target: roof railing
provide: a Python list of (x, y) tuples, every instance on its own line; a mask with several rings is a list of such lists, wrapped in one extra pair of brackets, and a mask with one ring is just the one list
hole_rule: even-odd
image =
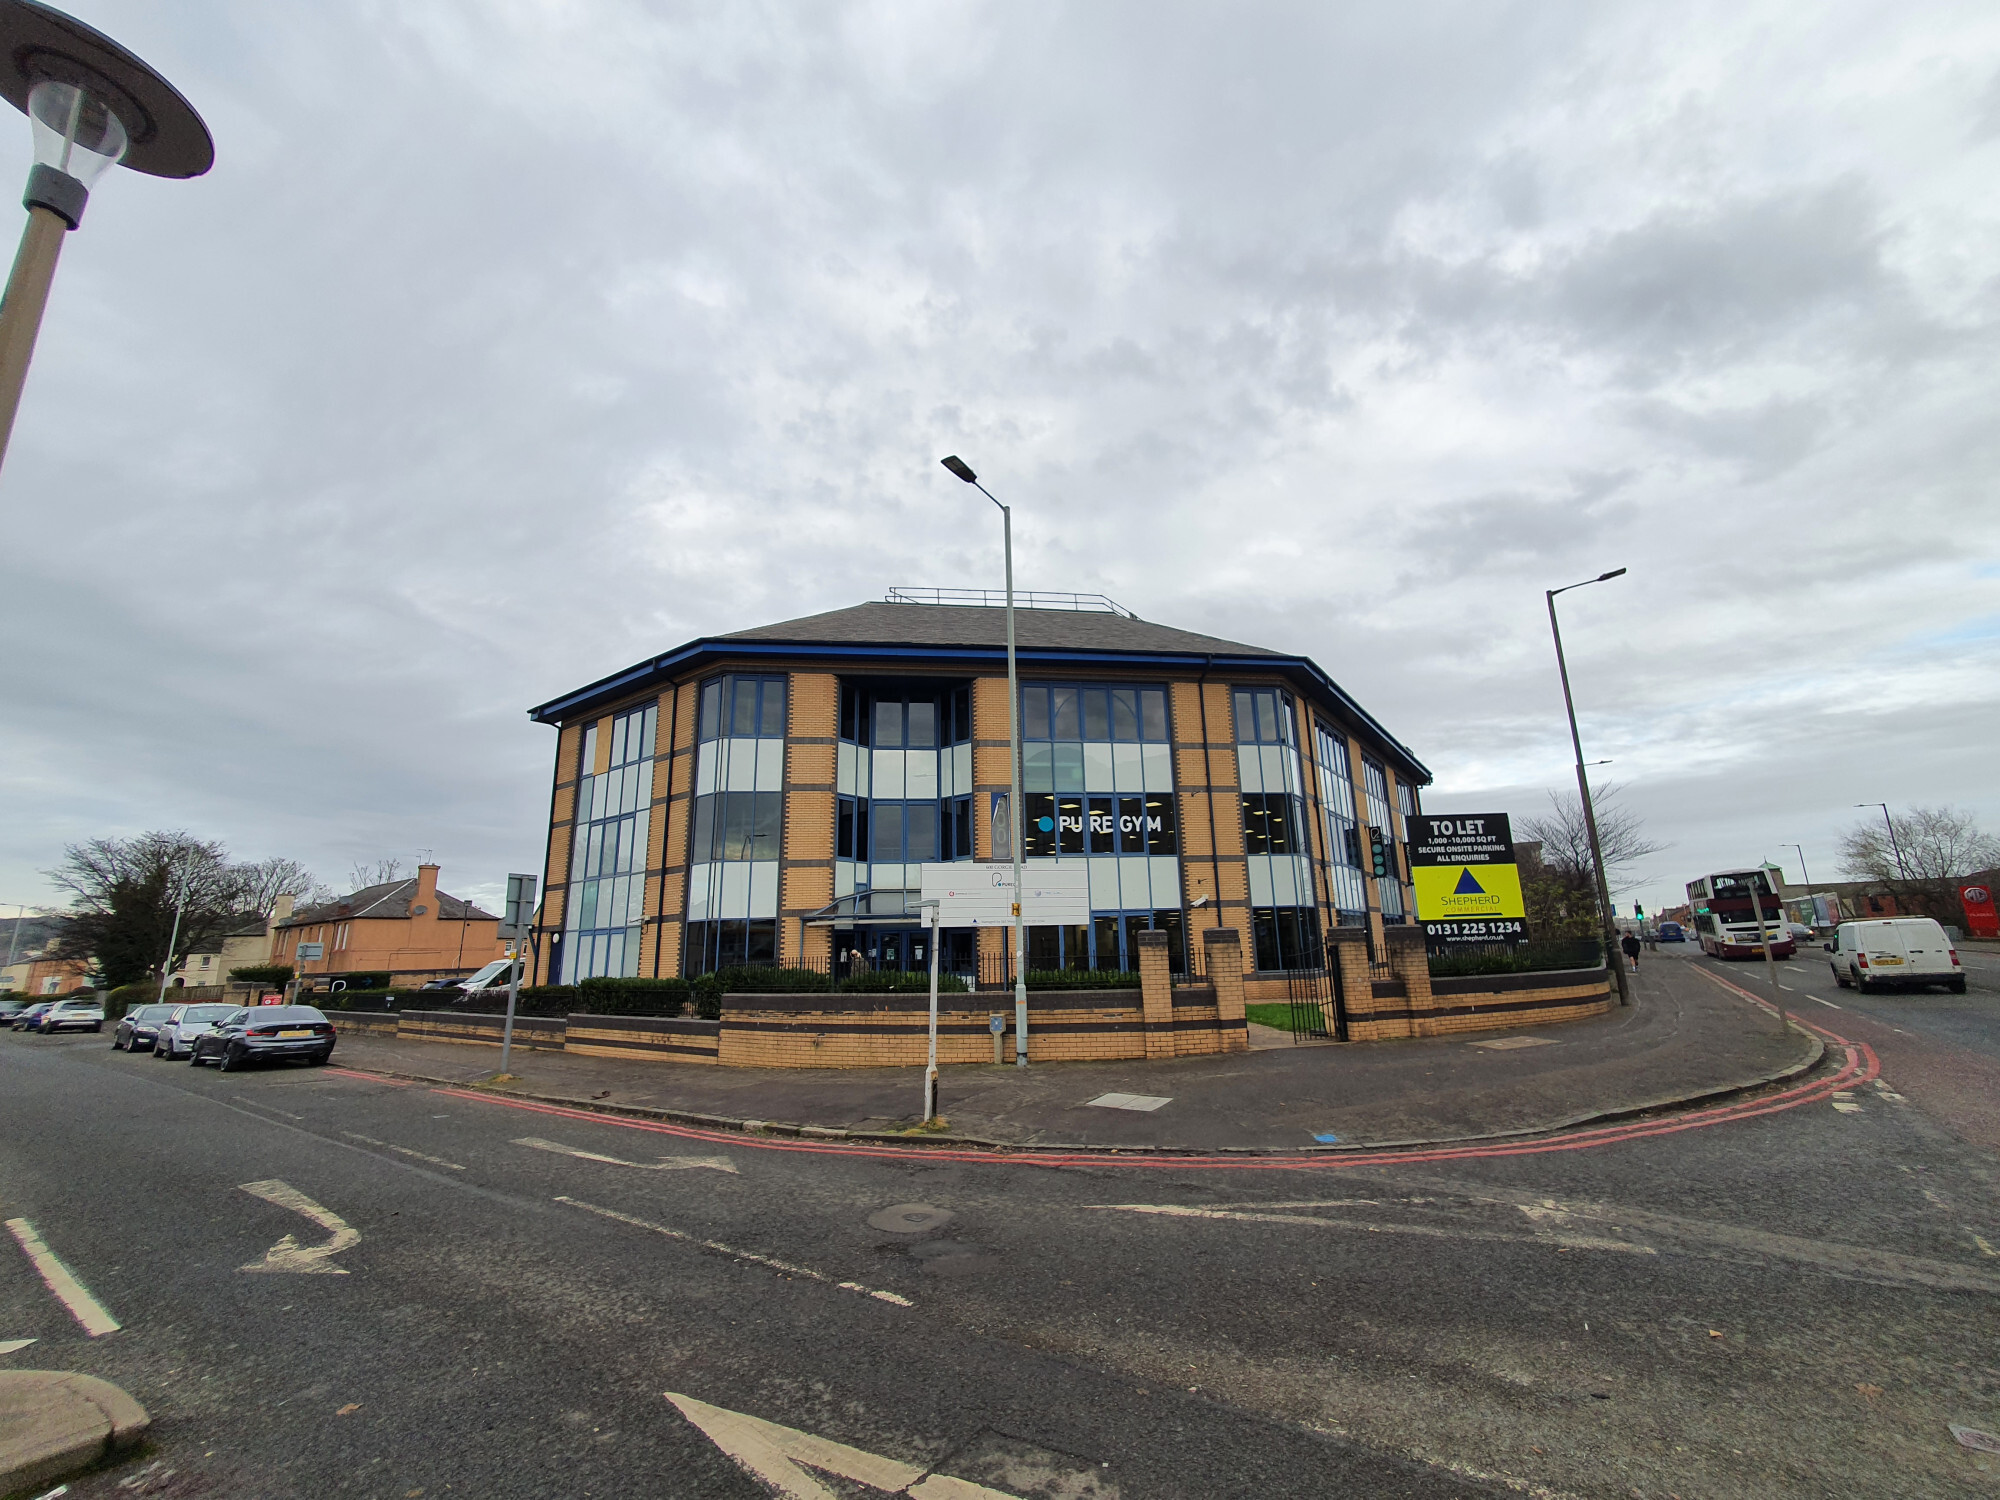
[[(1128, 619), (1138, 619), (1134, 613), (1103, 594), (1017, 590), (1014, 595), (1015, 608), (1109, 613)], [(949, 605), (984, 607), (1005, 607), (1006, 592), (984, 589), (899, 587), (889, 589), (884, 602), (899, 604)]]

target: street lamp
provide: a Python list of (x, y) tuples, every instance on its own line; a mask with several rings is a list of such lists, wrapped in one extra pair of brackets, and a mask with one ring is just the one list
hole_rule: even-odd
[(188, 179), (206, 172), (213, 163), (213, 144), (205, 123), (173, 86), (131, 52), (89, 26), (34, 0), (0, 0), (0, 94), (30, 118), (34, 158), (23, 201), (29, 215), (0, 307), (0, 462), (4, 458), (64, 236), (79, 225), (92, 185), (115, 163), (152, 176)]
[(1623, 961), (1617, 950), (1616, 924), (1608, 892), (1608, 884), (1586, 771), (1554, 600), (1560, 593), (1623, 576), (1627, 570), (1622, 567), (1601, 574), (1596, 578), (1545, 592), (1576, 761), (1576, 771), (1594, 867), (1597, 890), (1603, 920), (1606, 959), (1616, 974), (1621, 1005), (1630, 1005), (1630, 993)]
[(1858, 808), (1878, 807), (1883, 811), (1892, 849), (1899, 873), (1904, 880), (1909, 880), (1907, 869), (1900, 850), (1887, 803), (1875, 803), (1873, 804), (1854, 804)]
[(1012, 909), (1014, 934), (1017, 1068), (1027, 1067), (1027, 1013), (1025, 928), (1021, 897), (1024, 886), (1023, 861), (1024, 816), (1023, 812), (1020, 737), (1020, 700), (1018, 691), (1011, 541), (1011, 509), (996, 500), (978, 481), (976, 473), (961, 459), (955, 455), (943, 458), (940, 463), (957, 478), (975, 487), (998, 507), (1003, 517), (1003, 543), (1005, 556), (1007, 665), (1010, 715), (1010, 762), (1009, 841), (1013, 867), (1013, 894)]
[(1800, 854), (1800, 863), (1802, 878), (1809, 902), (1814, 899), (1811, 889), (1811, 882), (1804, 855), (1802, 845), (1795, 843), (1787, 845), (1781, 844), (1781, 847), (1790, 847)]

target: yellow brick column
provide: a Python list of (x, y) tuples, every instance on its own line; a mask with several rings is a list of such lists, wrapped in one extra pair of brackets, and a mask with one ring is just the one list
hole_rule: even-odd
[(1202, 934), (1206, 971), (1215, 992), (1221, 1051), (1248, 1051), (1245, 1006), (1243, 955), (1238, 931), (1233, 928), (1219, 927), (1204, 930)]
[(1410, 1034), (1419, 1037), (1438, 1035), (1434, 1014), (1435, 1003), (1431, 988), (1427, 954), (1422, 929), (1393, 925), (1387, 929), (1387, 946), (1391, 969), (1404, 984), (1406, 991), (1405, 1005), (1411, 1014)]
[(1162, 931), (1145, 931), (1137, 935), (1138, 959), (1145, 1030), (1146, 1055), (1148, 1059), (1171, 1058), (1177, 1053), (1173, 1023), (1172, 978), (1169, 963), (1167, 934)]
[(1400, 1020), (1378, 1022), (1374, 1017), (1376, 1009), (1367, 943), (1368, 932), (1359, 926), (1330, 929), (1328, 940), (1335, 950), (1339, 974), (1340, 991), (1347, 1016), (1349, 1040), (1366, 1041), (1409, 1035), (1408, 1024)]

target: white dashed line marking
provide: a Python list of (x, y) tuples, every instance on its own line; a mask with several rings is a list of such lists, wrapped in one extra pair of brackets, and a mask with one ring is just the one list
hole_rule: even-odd
[(342, 1131), (343, 1135), (352, 1140), (455, 1171), (465, 1171), (463, 1166), (441, 1158), (349, 1131)]
[(553, 1200), (678, 1241), (694, 1245), (742, 1261), (776, 1270), (786, 1275), (800, 1277), (906, 1308), (916, 1306), (912, 1301), (892, 1292), (870, 1288), (857, 1282), (840, 1281), (815, 1270), (697, 1236), (617, 1211), (558, 1194)]

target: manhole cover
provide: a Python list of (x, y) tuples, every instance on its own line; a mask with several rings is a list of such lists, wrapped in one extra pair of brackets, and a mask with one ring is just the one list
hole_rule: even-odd
[(921, 1202), (890, 1206), (868, 1217), (867, 1223), (872, 1227), (883, 1231), (910, 1234), (920, 1233), (942, 1226), (954, 1217), (951, 1212)]

